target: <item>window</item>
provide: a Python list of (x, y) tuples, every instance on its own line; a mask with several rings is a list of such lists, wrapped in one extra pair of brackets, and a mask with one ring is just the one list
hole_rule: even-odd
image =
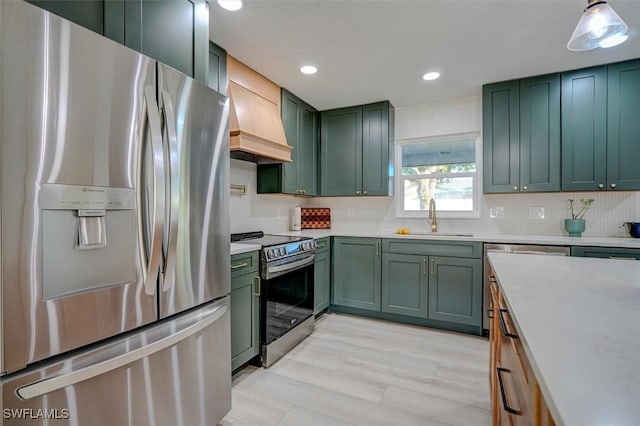
[(435, 200), (438, 216), (452, 218), (479, 217), (478, 197), (479, 187), (478, 177), (479, 163), (479, 134), (467, 134), (397, 142), (397, 192), (397, 217), (425, 217), (431, 197)]

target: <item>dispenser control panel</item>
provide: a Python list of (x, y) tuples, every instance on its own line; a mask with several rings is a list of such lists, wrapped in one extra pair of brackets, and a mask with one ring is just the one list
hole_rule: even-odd
[(45, 184), (41, 186), (39, 194), (40, 209), (53, 210), (79, 210), (83, 211), (100, 210), (130, 210), (135, 209), (135, 190), (130, 188), (122, 188), (76, 185), (52, 184)]

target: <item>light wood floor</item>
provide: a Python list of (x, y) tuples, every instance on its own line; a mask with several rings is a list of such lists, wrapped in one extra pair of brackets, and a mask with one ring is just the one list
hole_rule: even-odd
[(233, 377), (232, 410), (222, 421), (222, 425), (293, 425), (297, 426), (320, 425), (419, 425), (478, 426), (491, 425), (488, 377), (488, 340), (484, 338), (340, 314), (325, 314), (317, 319), (315, 332), (268, 369), (247, 366)]

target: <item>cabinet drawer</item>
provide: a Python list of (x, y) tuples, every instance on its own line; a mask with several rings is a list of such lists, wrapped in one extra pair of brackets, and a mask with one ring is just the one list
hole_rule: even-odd
[(602, 258), (619, 259), (640, 260), (640, 249), (626, 248), (602, 247), (589, 247), (573, 246), (571, 249), (571, 256)]
[(428, 255), (477, 258), (482, 258), (482, 242), (477, 242), (438, 240), (434, 241), (398, 239), (383, 239), (382, 244), (382, 252), (394, 253)]
[(258, 270), (258, 251), (240, 254), (231, 256), (231, 276), (232, 278), (243, 275), (249, 273), (256, 273)]
[(329, 237), (325, 237), (327, 238), (320, 238), (315, 240), (316, 244), (316, 251), (317, 253), (321, 253), (329, 250), (330, 246), (329, 241)]

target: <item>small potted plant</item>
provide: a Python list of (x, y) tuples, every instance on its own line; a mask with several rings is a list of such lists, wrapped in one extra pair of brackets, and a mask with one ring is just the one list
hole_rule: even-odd
[(594, 201), (594, 199), (581, 199), (582, 206), (578, 212), (576, 213), (574, 209), (574, 199), (568, 199), (568, 210), (571, 216), (571, 219), (565, 219), (565, 230), (568, 232), (569, 236), (576, 237), (580, 237), (582, 233), (585, 229), (585, 223), (584, 216)]

